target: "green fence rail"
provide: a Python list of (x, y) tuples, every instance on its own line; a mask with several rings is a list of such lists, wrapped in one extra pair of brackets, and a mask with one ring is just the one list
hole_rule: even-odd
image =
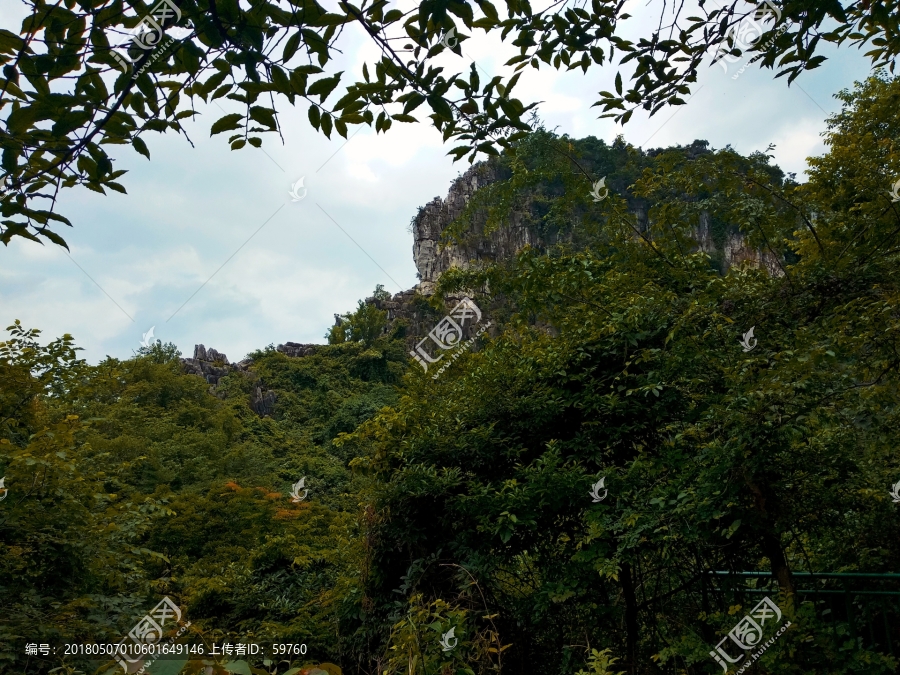
[[(895, 656), (895, 650), (900, 650), (900, 573), (792, 572), (797, 596), (811, 596), (819, 614), (830, 619), (834, 624), (843, 623), (847, 625), (853, 639), (858, 639), (868, 648)], [(770, 572), (752, 571), (709, 571), (712, 577), (721, 582), (716, 590), (720, 593), (733, 596), (777, 593), (777, 580)], [(884, 589), (885, 585), (895, 587), (891, 589)]]

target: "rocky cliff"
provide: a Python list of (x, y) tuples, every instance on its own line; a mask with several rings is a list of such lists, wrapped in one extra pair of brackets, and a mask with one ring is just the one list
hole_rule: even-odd
[(474, 165), (452, 183), (445, 199), (437, 197), (420, 209), (412, 224), (413, 236), (413, 256), (420, 280), (417, 290), (424, 295), (431, 295), (436, 281), (443, 272), (454, 266), (465, 267), (476, 261), (492, 261), (510, 258), (526, 245), (539, 246), (546, 244), (524, 224), (524, 214), (513, 214), (506, 226), (485, 236), (483, 220), (474, 222), (466, 244), (442, 245), (441, 237), (446, 228), (461, 215), (471, 197), (479, 188), (499, 180), (498, 167), (493, 163), (482, 162)]
[[(484, 235), (485, 220), (475, 218), (465, 244), (442, 242), (442, 235), (447, 227), (460, 216), (475, 191), (502, 178), (495, 163), (483, 162), (474, 165), (451, 184), (446, 198), (436, 197), (422, 208), (412, 222), (414, 260), (420, 280), (417, 291), (426, 296), (433, 294), (435, 283), (441, 274), (452, 267), (466, 267), (475, 262), (509, 259), (527, 245), (538, 248), (543, 248), (557, 241), (548, 241), (528, 226), (525, 211), (514, 212), (505, 227)], [(704, 214), (695, 235), (699, 248), (711, 256), (725, 273), (733, 265), (747, 262), (766, 267), (771, 273), (779, 276), (782, 272), (776, 260), (768, 253), (748, 246), (737, 228), (715, 228), (708, 214)], [(646, 228), (648, 223), (648, 207), (639, 200), (630, 200), (630, 207), (640, 228)]]

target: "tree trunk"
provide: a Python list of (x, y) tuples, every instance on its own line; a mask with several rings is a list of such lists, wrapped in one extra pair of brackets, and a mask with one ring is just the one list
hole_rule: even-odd
[(770, 561), (771, 572), (778, 582), (780, 588), (788, 597), (788, 603), (793, 604), (795, 591), (790, 570), (784, 554), (780, 539), (775, 529), (775, 519), (767, 508), (767, 498), (764, 490), (753, 481), (750, 476), (745, 474), (745, 479), (754, 496), (756, 510), (760, 513), (764, 529), (762, 533), (760, 545), (763, 553)]
[(625, 562), (622, 566), (622, 586), (625, 605), (626, 655), (628, 671), (629, 675), (638, 675), (638, 638), (639, 634), (637, 605), (632, 567)]
[(789, 602), (793, 603), (793, 597), (795, 592), (791, 572), (785, 558), (779, 537), (771, 532), (766, 532), (762, 538), (761, 547), (764, 554), (770, 561), (772, 574), (777, 579), (780, 589), (788, 595)]

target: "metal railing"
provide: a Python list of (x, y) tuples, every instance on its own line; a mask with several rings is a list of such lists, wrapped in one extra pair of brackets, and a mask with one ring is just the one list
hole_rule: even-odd
[[(848, 626), (852, 639), (861, 641), (865, 647), (896, 657), (895, 649), (900, 649), (900, 574), (891, 573), (792, 572), (798, 596), (812, 596), (818, 614), (836, 624), (844, 623)], [(721, 584), (718, 592), (734, 596), (777, 593), (777, 581), (770, 572), (752, 571), (710, 571), (710, 575), (719, 580), (728, 580), (734, 582)], [(871, 588), (876, 585), (893, 587), (893, 589)], [(754, 581), (752, 586), (747, 585), (747, 579)], [(864, 602), (859, 601), (867, 597), (872, 599)]]

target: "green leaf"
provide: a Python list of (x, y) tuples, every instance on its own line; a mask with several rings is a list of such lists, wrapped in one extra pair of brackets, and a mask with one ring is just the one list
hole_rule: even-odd
[(273, 83), (278, 91), (285, 94), (290, 93), (292, 90), (291, 84), (288, 76), (283, 70), (277, 66), (273, 66), (271, 71)]
[(0, 31), (0, 53), (5, 53), (11, 55), (24, 48), (25, 40), (10, 31), (4, 29)]
[(97, 177), (97, 162), (87, 154), (79, 154), (76, 164), (79, 171), (90, 177)]
[(7, 127), (10, 133), (16, 134), (20, 134), (24, 132), (35, 123), (38, 118), (38, 110), (37, 106), (29, 106), (27, 107), (21, 107), (13, 111), (7, 118)]
[(297, 31), (288, 38), (283, 51), (282, 59), (284, 63), (287, 63), (294, 55), (296, 53), (301, 41), (301, 35), (300, 31)]
[(226, 84), (219, 87), (212, 95), (211, 100), (214, 100), (226, 95), (231, 91), (233, 85)]
[(249, 116), (251, 119), (272, 129), (277, 129), (277, 124), (275, 116), (275, 110), (257, 106), (252, 106), (249, 111)]
[(50, 240), (53, 243), (69, 250), (68, 245), (62, 237), (56, 233), (46, 228), (42, 228), (38, 231), (41, 237), (43, 236)]
[(434, 112), (441, 117), (449, 121), (453, 121), (453, 112), (449, 104), (441, 97), (432, 95), (427, 97), (428, 102)]
[(322, 73), (323, 72), (322, 68), (312, 65), (302, 65), (304, 66), (299, 66), (292, 71), (307, 75), (314, 74)]
[(407, 96), (409, 96), (405, 103), (403, 113), (408, 115), (420, 105), (426, 101), (426, 97), (418, 92), (412, 92)]
[(147, 121), (144, 125), (145, 130), (155, 131), (163, 133), (169, 129), (169, 125), (166, 121), (159, 119), (152, 119)]
[(341, 115), (340, 120), (346, 124), (360, 124), (365, 123), (366, 119), (362, 114), (358, 113), (348, 113)]
[(354, 17), (343, 14), (326, 13), (320, 17), (310, 25), (321, 26), (338, 26), (353, 21)]
[(320, 112), (318, 107), (314, 105), (310, 105), (308, 111), (308, 116), (311, 126), (317, 130), (319, 129), (320, 125)]
[(320, 102), (323, 102), (339, 83), (342, 74), (340, 72), (333, 76), (326, 78), (322, 78), (316, 81), (307, 88), (307, 96), (320, 95)]
[(225, 79), (231, 74), (227, 71), (219, 71), (208, 78), (203, 84), (203, 90), (207, 93), (220, 86)]
[(241, 128), (244, 116), (240, 114), (235, 113), (233, 114), (228, 114), (220, 118), (212, 125), (211, 129), (210, 136), (227, 131)]

